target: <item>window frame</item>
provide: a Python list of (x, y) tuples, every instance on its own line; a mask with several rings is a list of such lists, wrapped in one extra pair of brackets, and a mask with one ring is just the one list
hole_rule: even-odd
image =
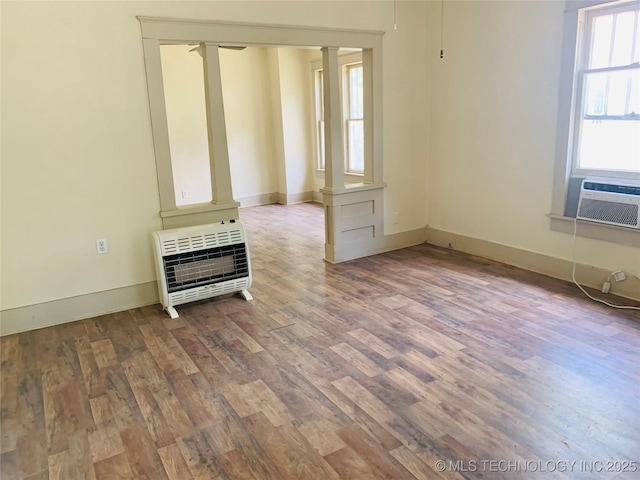
[[(579, 166), (580, 146), (584, 116), (583, 112), (586, 100), (585, 78), (588, 74), (598, 72), (611, 72), (632, 69), (640, 69), (640, 64), (636, 63), (624, 66), (600, 68), (596, 69), (588, 68), (593, 45), (593, 28), (595, 17), (632, 11), (640, 8), (640, 2), (636, 1), (613, 2), (609, 1), (592, 2), (582, 7), (578, 6), (578, 13), (575, 52), (575, 66), (572, 91), (573, 105), (572, 120), (570, 125), (568, 161), (570, 165), (571, 177), (597, 177), (621, 179), (639, 179), (640, 172), (631, 170), (595, 169), (583, 168)], [(616, 121), (603, 118), (602, 121)], [(640, 121), (636, 118), (629, 118), (634, 121)]]
[[(572, 133), (571, 127), (575, 110), (575, 100), (574, 95), (577, 59), (577, 41), (581, 26), (581, 9), (596, 7), (601, 7), (606, 4), (611, 4), (612, 0), (565, 0), (563, 18), (563, 30), (558, 97), (555, 150), (553, 168), (553, 179), (551, 205), (549, 216), (551, 231), (574, 235), (574, 218), (566, 214), (567, 201), (569, 186), (572, 176), (573, 142), (570, 141)], [(597, 223), (584, 222), (577, 232), (577, 236), (638, 248), (640, 247), (640, 231), (632, 229)], [(574, 181), (582, 177), (573, 177)]]
[(351, 104), (352, 94), (350, 84), (350, 69), (359, 68), (363, 70), (362, 60), (357, 62), (342, 64), (343, 96), (343, 122), (344, 128), (345, 164), (345, 172), (351, 174), (360, 175), (364, 175), (364, 164), (362, 169), (353, 168), (351, 158), (351, 138), (349, 129), (351, 122), (361, 122), (364, 128), (364, 111), (362, 117), (356, 118), (352, 117)]
[[(343, 123), (344, 153), (344, 174), (350, 177), (364, 177), (364, 170), (360, 171), (349, 169), (347, 124), (348, 98), (345, 92), (347, 88), (345, 74), (347, 66), (359, 64), (364, 67), (363, 63), (362, 52), (341, 53), (338, 57), (338, 61), (340, 68), (340, 95), (341, 115)], [(319, 175), (323, 175), (325, 170), (322, 140), (318, 123), (320, 118), (324, 119), (324, 115), (322, 99), (322, 84), (318, 79), (318, 72), (322, 72), (322, 60), (312, 60), (310, 63), (312, 76), (313, 100), (313, 118), (314, 132), (313, 139), (314, 145), (316, 170)]]
[(313, 69), (314, 95), (314, 131), (316, 163), (316, 169), (324, 171), (325, 167), (324, 142), (324, 111), (323, 104), (324, 100), (323, 81), (323, 72), (322, 68)]

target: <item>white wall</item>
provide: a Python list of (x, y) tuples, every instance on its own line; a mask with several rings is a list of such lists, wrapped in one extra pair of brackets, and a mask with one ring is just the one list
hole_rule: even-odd
[[(160, 46), (164, 92), (176, 202), (177, 206), (209, 202), (212, 198), (204, 84), (203, 62), (201, 56), (195, 51), (190, 51), (195, 47), (187, 45), (164, 45)], [(187, 193), (188, 197), (183, 199), (183, 192)]]
[[(418, 75), (400, 75), (392, 71), (402, 60), (423, 58), (427, 15), (425, 4), (399, 2), (399, 31), (394, 33), (390, 2), (269, 2), (1, 2), (1, 38), (2, 169), (1, 188), (2, 241), (1, 284), (2, 310), (155, 281), (149, 233), (160, 228), (158, 192), (139, 23), (135, 15), (172, 17), (375, 30), (386, 30), (383, 54), (385, 59), (384, 88), (385, 160), (388, 166), (388, 208), (407, 210), (398, 230), (422, 226), (426, 217), (425, 179), (425, 140), (417, 135), (423, 127), (407, 126), (407, 114), (400, 106), (411, 106), (410, 121), (417, 126), (427, 122), (427, 93), (423, 81), (427, 66), (417, 66)], [(105, 237), (109, 244), (109, 254), (97, 256), (94, 240)], [(245, 148), (231, 131), (230, 146), (237, 152)], [(407, 189), (416, 192), (412, 209), (403, 208), (408, 204)], [(265, 60), (257, 53), (250, 59), (262, 65)], [(238, 164), (231, 164), (233, 176), (237, 176)], [(237, 187), (233, 194), (241, 197), (243, 188)], [(230, 88), (228, 79), (223, 76), (223, 88)], [(223, 54), (235, 55), (252, 54), (246, 51)], [(228, 117), (235, 109), (225, 105)], [(246, 88), (255, 80), (243, 79)], [(260, 146), (250, 145), (254, 151), (262, 151)]]
[(314, 169), (312, 151), (312, 133), (309, 122), (312, 113), (309, 107), (313, 87), (309, 83), (309, 71), (306, 51), (300, 49), (280, 48), (278, 52), (279, 81), (281, 104), (285, 170), (286, 180), (286, 190), (280, 193), (294, 194), (308, 192), (313, 189), (313, 177)]
[(241, 51), (220, 49), (220, 60), (228, 146), (234, 198), (240, 198), (277, 191), (278, 183), (275, 162), (274, 130), (271, 113), (278, 106), (273, 104), (271, 96), (267, 48), (248, 48)]
[[(572, 255), (572, 239), (570, 235), (550, 231), (548, 215), (551, 205), (564, 5), (563, 1), (524, 1), (514, 2), (492, 1), (463, 1), (445, 3), (445, 59), (440, 61), (435, 50), (429, 55), (432, 74), (431, 95), (431, 142), (428, 183), (429, 201), (429, 227), (569, 260)], [(576, 254), (579, 262), (611, 270), (624, 268), (640, 274), (640, 249), (578, 237)], [(440, 45), (439, 5), (430, 5), (432, 12), (432, 44)]]

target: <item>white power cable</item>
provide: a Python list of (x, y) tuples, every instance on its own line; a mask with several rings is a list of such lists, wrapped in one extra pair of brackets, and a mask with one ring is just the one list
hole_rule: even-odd
[[(587, 292), (576, 280), (575, 276), (576, 272), (576, 261), (575, 257), (577, 229), (577, 219), (574, 218), (573, 244), (572, 253), (572, 279), (574, 284), (589, 298), (594, 301), (605, 305), (610, 307), (619, 309), (636, 310), (640, 310), (640, 307), (634, 306), (628, 306), (612, 304), (608, 302), (598, 298), (594, 297)], [(609, 280), (615, 273), (621, 272), (619, 271), (613, 273), (609, 276)], [(628, 274), (633, 277), (638, 278), (638, 277), (632, 274)]]

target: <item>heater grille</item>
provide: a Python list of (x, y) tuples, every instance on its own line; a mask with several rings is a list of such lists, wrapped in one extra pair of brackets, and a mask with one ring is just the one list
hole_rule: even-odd
[(250, 265), (250, 256), (243, 225), (232, 218), (231, 221), (153, 232), (152, 236), (155, 255), (159, 295), (164, 308), (172, 318), (178, 318), (178, 313), (174, 306), (238, 291), (247, 300), (253, 299), (247, 289), (251, 286), (252, 279)]
[(619, 225), (634, 226), (638, 226), (638, 205), (595, 199), (583, 198), (580, 203), (580, 207), (578, 213), (578, 218), (586, 219)]
[(197, 234), (176, 238), (168, 238), (163, 240), (161, 246), (163, 256), (170, 255), (178, 253), (196, 251), (204, 249), (239, 243), (243, 242), (243, 234), (239, 227), (234, 229), (208, 233)]
[(176, 254), (164, 257), (163, 260), (168, 292), (171, 293), (195, 287), (203, 286), (247, 276), (249, 272), (249, 265), (247, 259), (245, 244), (239, 242), (238, 244)]

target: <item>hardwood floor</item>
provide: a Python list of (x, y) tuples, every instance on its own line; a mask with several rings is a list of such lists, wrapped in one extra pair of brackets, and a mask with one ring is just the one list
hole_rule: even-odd
[(322, 207), (307, 204), (284, 207), (272, 206), (241, 210), (250, 241), (254, 279), (252, 303), (235, 296), (179, 307), (180, 318), (172, 320), (157, 305), (1, 338), (1, 479), (288, 479), (639, 478), (640, 426), (640, 318), (637, 313), (612, 310), (586, 300), (572, 285), (486, 260), (424, 245), (337, 265), (324, 264)]

